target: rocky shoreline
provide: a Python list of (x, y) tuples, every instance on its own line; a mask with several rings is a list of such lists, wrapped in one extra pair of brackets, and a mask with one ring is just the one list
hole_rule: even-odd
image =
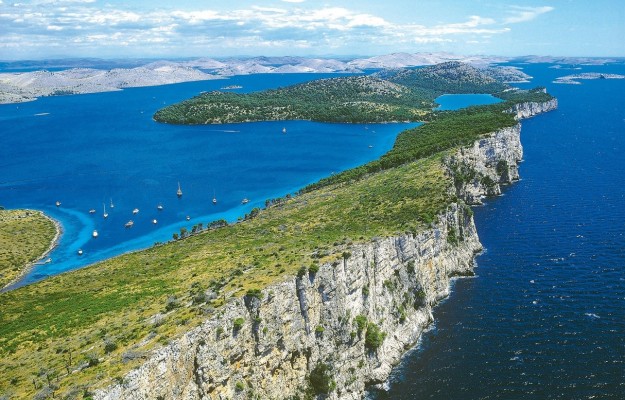
[[(323, 265), (316, 271), (303, 271), (299, 276), (269, 287), (256, 294), (230, 300), (218, 314), (161, 349), (156, 350), (142, 366), (126, 375), (122, 382), (97, 391), (93, 397), (98, 400), (171, 398), (184, 399), (266, 398), (280, 399), (303, 395), (307, 388), (330, 399), (361, 399), (368, 385), (384, 382), (407, 349), (414, 345), (422, 332), (432, 322), (432, 307), (449, 293), (451, 277), (472, 274), (474, 256), (481, 248), (470, 209), (462, 203), (453, 203), (430, 229), (424, 232), (374, 240), (370, 243), (352, 246), (339, 263)], [(500, 193), (500, 186), (518, 179), (517, 163), (521, 161), (520, 125), (500, 130), (457, 152), (445, 161), (451, 174), (457, 168), (474, 171), (472, 178), (456, 182), (456, 194), (468, 204), (480, 203), (482, 197)], [(558, 108), (556, 100), (545, 103), (520, 104), (513, 110), (520, 119)], [(321, 379), (322, 387), (311, 385), (311, 374)]]

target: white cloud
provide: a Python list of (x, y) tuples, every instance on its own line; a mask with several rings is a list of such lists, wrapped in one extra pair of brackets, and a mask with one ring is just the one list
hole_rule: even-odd
[(281, 0), (281, 1), (289, 3), (302, 3), (306, 0)]
[(509, 10), (510, 16), (505, 18), (503, 22), (507, 24), (517, 23), (524, 22), (532, 20), (541, 15), (554, 10), (554, 7), (549, 6), (535, 7), (528, 7), (514, 6)]
[[(150, 51), (165, 55), (184, 51), (186, 55), (213, 54), (229, 48), (233, 53), (243, 48), (298, 49), (309, 48), (326, 52), (331, 49), (363, 46), (369, 43), (385, 47), (390, 45), (407, 47), (424, 44), (458, 42), (463, 43), (480, 37), (503, 34), (511, 30), (501, 23), (516, 23), (530, 20), (553, 9), (552, 7), (512, 7), (507, 18), (494, 19), (476, 15), (470, 16), (464, 20), (435, 25), (403, 24), (387, 20), (379, 16), (343, 7), (322, 6), (310, 8), (288, 7), (266, 7), (256, 6), (225, 11), (206, 9), (165, 11), (156, 9), (138, 13), (128, 8), (96, 4), (94, 0), (36, 0), (31, 3), (14, 3), (10, 12), (0, 13), (0, 26), (4, 27), (0, 35), (0, 50), (14, 47), (20, 43), (27, 43), (24, 47), (78, 46), (67, 50), (73, 52), (85, 45), (97, 51), (99, 46), (113, 50), (115, 46), (136, 47), (137, 52), (146, 50), (142, 44), (150, 43)], [(282, 0), (293, 4), (304, 0)]]

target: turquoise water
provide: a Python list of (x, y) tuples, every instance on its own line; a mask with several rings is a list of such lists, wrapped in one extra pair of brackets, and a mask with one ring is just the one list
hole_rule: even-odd
[(475, 208), (475, 223), (486, 252), (477, 258), (477, 278), (457, 280), (449, 299), (434, 310), (436, 322), (423, 337), (419, 346), (408, 354), (391, 376), (388, 390), (370, 394), (376, 399), (625, 399), (625, 161), (625, 80), (582, 81), (583, 85), (560, 85), (551, 83), (554, 78), (577, 72), (625, 73), (625, 65), (583, 66), (581, 71), (551, 69), (544, 65), (518, 65), (535, 79), (523, 87), (543, 85), (559, 99), (559, 110), (523, 122), (522, 138), (525, 154), (520, 170), (521, 180), (505, 190), (504, 196), (490, 200), (484, 207)]
[[(174, 126), (155, 123), (151, 117), (157, 109), (207, 90), (214, 90), (227, 85), (242, 85), (241, 91), (252, 91), (335, 75), (289, 74), (244, 76), (226, 80), (198, 82), (156, 87), (130, 89), (119, 92), (46, 98), (34, 102), (0, 106), (0, 205), (9, 208), (27, 207), (44, 211), (61, 222), (64, 230), (59, 246), (50, 256), (52, 262), (36, 267), (20, 284), (28, 283), (129, 251), (148, 247), (155, 243), (170, 240), (176, 231), (223, 218), (234, 222), (253, 208), (263, 206), (266, 199), (284, 196), (333, 173), (357, 166), (377, 158), (391, 148), (398, 132), (419, 124), (381, 124), (373, 125), (327, 124), (304, 121), (271, 122), (201, 126)], [(178, 181), (184, 191), (181, 199), (176, 196)], [(135, 221), (132, 229), (123, 228), (128, 220)], [(109, 215), (107, 219), (102, 218), (105, 204)], [(98, 231), (98, 238), (92, 239), (93, 229)], [(136, 208), (140, 211), (135, 216), (131, 211)], [(212, 204), (213, 197), (218, 199), (217, 205)], [(251, 200), (246, 204), (241, 203), (244, 198)]]
[(485, 105), (498, 103), (502, 101), (502, 100), (489, 94), (445, 94), (435, 99), (435, 102), (439, 104), (436, 110), (444, 111), (447, 110), (454, 110), (475, 105)]

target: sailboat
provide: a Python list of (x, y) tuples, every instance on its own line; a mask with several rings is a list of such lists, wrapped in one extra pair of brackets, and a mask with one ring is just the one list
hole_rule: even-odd
[(106, 208), (104, 202), (103, 205), (103, 216), (105, 219), (109, 217), (107, 216), (110, 215), (106, 212)]
[(114, 208), (114, 204), (112, 200), (112, 197), (110, 200), (110, 208)]
[(163, 207), (161, 203), (160, 202), (157, 206), (157, 210), (160, 211), (164, 210), (163, 209)]
[(93, 238), (97, 238), (98, 236), (98, 232), (97, 230), (93, 230), (92, 235)]
[(177, 193), (176, 193), (179, 198), (182, 197), (182, 193), (183, 195), (180, 185), (179, 181), (178, 183), (178, 188)]
[(284, 134), (286, 134), (287, 130), (286, 127), (283, 127), (282, 132)]

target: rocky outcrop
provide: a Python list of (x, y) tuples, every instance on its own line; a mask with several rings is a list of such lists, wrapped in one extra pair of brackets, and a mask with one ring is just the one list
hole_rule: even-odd
[(546, 102), (532, 102), (520, 103), (514, 106), (511, 111), (515, 114), (518, 120), (531, 117), (539, 114), (551, 111), (557, 109), (558, 105), (557, 99), (554, 98)]
[[(521, 124), (519, 123), (511, 127), (501, 129), (488, 136), (477, 141), (471, 146), (459, 150), (445, 161), (449, 174), (453, 178), (457, 196), (467, 204), (473, 205), (482, 204), (483, 197), (494, 196), (501, 194), (501, 186), (519, 179), (518, 165), (523, 158), (523, 148), (520, 140)], [(557, 109), (557, 98), (541, 103), (537, 102), (521, 103), (514, 106), (510, 111), (518, 120)]]
[[(407, 348), (414, 345), (425, 327), (432, 321), (432, 306), (449, 294), (450, 279), (455, 276), (472, 274), (474, 254), (481, 249), (470, 209), (461, 203), (451, 205), (427, 231), (380, 239), (366, 244), (353, 245), (336, 263), (321, 265), (317, 271), (302, 271), (298, 276), (241, 298), (232, 298), (218, 314), (161, 349), (155, 351), (147, 362), (124, 377), (123, 382), (95, 392), (94, 400), (130, 399), (135, 400), (160, 399), (222, 399), (241, 398), (282, 399), (300, 397), (307, 392), (315, 394), (326, 393), (328, 399), (361, 399), (367, 385), (384, 382)], [(466, 166), (499, 184), (519, 178), (516, 164), (522, 157), (519, 125), (496, 132), (447, 159), (450, 174)], [(470, 199), (497, 192), (492, 190), (484, 178), (456, 186), (459, 197)]]

